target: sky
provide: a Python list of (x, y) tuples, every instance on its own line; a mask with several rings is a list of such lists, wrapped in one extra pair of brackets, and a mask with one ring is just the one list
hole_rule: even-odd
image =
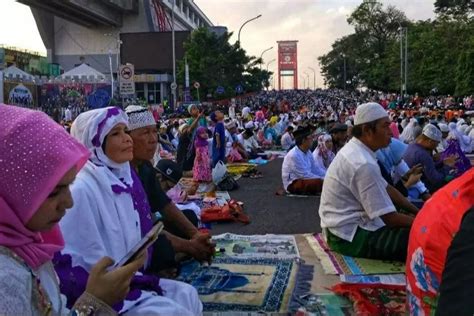
[[(259, 57), (264, 50), (273, 46), (273, 49), (265, 53), (263, 57), (265, 63), (264, 68), (273, 59), (277, 59), (277, 40), (298, 40), (298, 58), (300, 75), (307, 78), (304, 72), (308, 72), (311, 88), (313, 84), (313, 73), (308, 67), (316, 69), (316, 86), (322, 87), (323, 80), (319, 73), (318, 57), (328, 52), (336, 39), (353, 32), (353, 28), (346, 21), (348, 16), (363, 0), (209, 0), (193, 0), (215, 25), (225, 26), (234, 33), (231, 42), (236, 41), (238, 30), (243, 22), (262, 13), (262, 17), (246, 25), (241, 31), (241, 46), (251, 55)], [(0, 20), (0, 44), (33, 50), (46, 55), (46, 51), (29, 8), (12, 0), (0, 0), (0, 12), (5, 13)], [(434, 0), (382, 0), (383, 5), (393, 5), (405, 12), (408, 18), (414, 20), (424, 20), (434, 17)], [(269, 70), (276, 71), (276, 61), (270, 63)], [(300, 76), (300, 87), (303, 80)]]

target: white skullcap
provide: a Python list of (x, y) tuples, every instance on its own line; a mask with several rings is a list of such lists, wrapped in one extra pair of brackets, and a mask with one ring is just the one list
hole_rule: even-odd
[(441, 131), (432, 124), (427, 124), (423, 129), (423, 135), (424, 135), (432, 140), (439, 142), (442, 140), (442, 135)]
[(136, 129), (145, 127), (150, 126), (155, 126), (156, 124), (155, 120), (152, 113), (146, 108), (138, 105), (129, 105), (125, 110), (125, 111), (129, 118), (129, 130), (131, 131)]
[(366, 103), (357, 107), (354, 119), (354, 125), (359, 125), (375, 121), (384, 117), (388, 117), (388, 114), (380, 104), (372, 102)]
[(449, 128), (447, 124), (441, 123), (439, 123), (438, 126), (441, 132), (449, 132)]

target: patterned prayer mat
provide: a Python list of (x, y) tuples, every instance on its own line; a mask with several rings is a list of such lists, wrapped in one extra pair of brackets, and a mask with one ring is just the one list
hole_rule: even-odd
[(225, 249), (225, 251), (219, 255), (225, 257), (231, 257), (237, 259), (268, 258), (275, 259), (294, 259), (300, 257), (295, 237), (292, 235), (237, 235), (229, 233), (218, 235), (213, 237), (213, 241), (216, 242), (216, 249)]
[(406, 315), (406, 293), (405, 286), (376, 284), (367, 285), (361, 284), (345, 284), (341, 283), (334, 286), (331, 290), (337, 294), (347, 297), (352, 301), (354, 309), (356, 315), (366, 315), (389, 316)]
[(285, 260), (275, 259), (238, 259), (226, 257), (217, 257), (210, 266), (201, 266), (197, 261), (189, 261), (182, 266), (178, 280), (191, 284), (196, 288), (203, 303), (205, 312), (233, 311), (240, 312), (246, 311), (281, 312), (287, 311), (294, 290), (296, 285), (298, 265), (294, 260), (290, 259)]
[(226, 165), (228, 173), (233, 176), (242, 174), (256, 168), (256, 166), (255, 164), (243, 163), (231, 163), (233, 164), (228, 164)]
[(327, 293), (323, 294), (309, 294), (299, 297), (296, 301), (300, 304), (291, 311), (295, 314), (299, 308), (302, 307), (306, 310), (306, 312), (313, 316), (346, 316), (353, 315), (353, 306), (350, 300), (342, 296)]
[(321, 262), (321, 264), (326, 274), (345, 274), (356, 275), (379, 274), (396, 274), (405, 273), (405, 266), (403, 262), (377, 260), (351, 257), (342, 255), (338, 253), (331, 251), (321, 234), (309, 234), (305, 236), (309, 244), (314, 251), (316, 255)]

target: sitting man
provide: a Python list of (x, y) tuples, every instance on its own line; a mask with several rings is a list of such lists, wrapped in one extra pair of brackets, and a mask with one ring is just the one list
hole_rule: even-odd
[(281, 140), (281, 146), (283, 150), (290, 150), (295, 144), (295, 142), (293, 134), (293, 128), (292, 126), (288, 126), (285, 133), (282, 135)]
[(422, 180), (426, 185), (430, 192), (434, 192), (443, 186), (453, 178), (449, 175), (456, 162), (456, 157), (450, 157), (443, 161), (435, 162), (433, 155), (433, 151), (435, 150), (442, 139), (442, 132), (432, 124), (427, 124), (424, 128), (421, 135), (416, 139), (415, 143), (410, 144), (406, 150), (403, 158), (410, 167), (412, 167), (419, 164), (423, 166), (423, 173)]
[(317, 167), (310, 149), (313, 142), (313, 134), (311, 129), (307, 127), (297, 129), (294, 134), (296, 145), (285, 156), (282, 167), (282, 179), (284, 188), (288, 193), (303, 195), (315, 195), (321, 193), (321, 189), (323, 184), (324, 171)]
[[(132, 165), (136, 170), (145, 189), (151, 209), (153, 213), (158, 212), (162, 215), (165, 225), (165, 235), (169, 240), (175, 252), (184, 253), (191, 256), (200, 261), (210, 261), (213, 255), (214, 251), (213, 245), (211, 244), (209, 235), (200, 233), (192, 222), (197, 222), (191, 218), (191, 222), (176, 206), (169, 198), (163, 190), (158, 176), (158, 172), (152, 165), (150, 161), (153, 157), (157, 144), (157, 136), (156, 125), (152, 113), (140, 106), (136, 106), (130, 105), (126, 110), (129, 117), (129, 123), (130, 135), (134, 144)], [(173, 267), (166, 266), (173, 260), (169, 258), (164, 264), (168, 270)], [(157, 255), (163, 257), (163, 252), (156, 251)], [(161, 269), (157, 268), (155, 270), (159, 271)]]
[[(319, 213), (321, 220), (321, 225), (330, 248), (344, 255), (377, 259), (405, 261), (406, 257), (410, 227), (413, 221), (413, 217), (398, 213), (391, 198), (397, 197), (401, 204), (404, 200), (400, 193), (386, 182), (382, 176), (376, 158), (375, 151), (388, 146), (392, 135), (388, 115), (381, 105), (374, 103), (367, 103), (359, 106), (356, 111), (352, 133), (353, 137), (338, 153), (329, 167), (326, 174), (322, 191)], [(411, 209), (410, 205), (398, 205), (406, 209)]]
[(331, 135), (333, 144), (332, 150), (334, 154), (338, 154), (336, 153), (346, 144), (348, 137), (348, 126), (345, 124), (340, 123), (336, 123), (330, 128), (329, 133)]

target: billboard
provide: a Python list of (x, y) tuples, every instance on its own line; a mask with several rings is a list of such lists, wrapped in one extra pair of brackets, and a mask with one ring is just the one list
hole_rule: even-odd
[(295, 41), (282, 41), (278, 42), (278, 55), (279, 67), (281, 70), (290, 69), (295, 69), (297, 65), (297, 42)]

